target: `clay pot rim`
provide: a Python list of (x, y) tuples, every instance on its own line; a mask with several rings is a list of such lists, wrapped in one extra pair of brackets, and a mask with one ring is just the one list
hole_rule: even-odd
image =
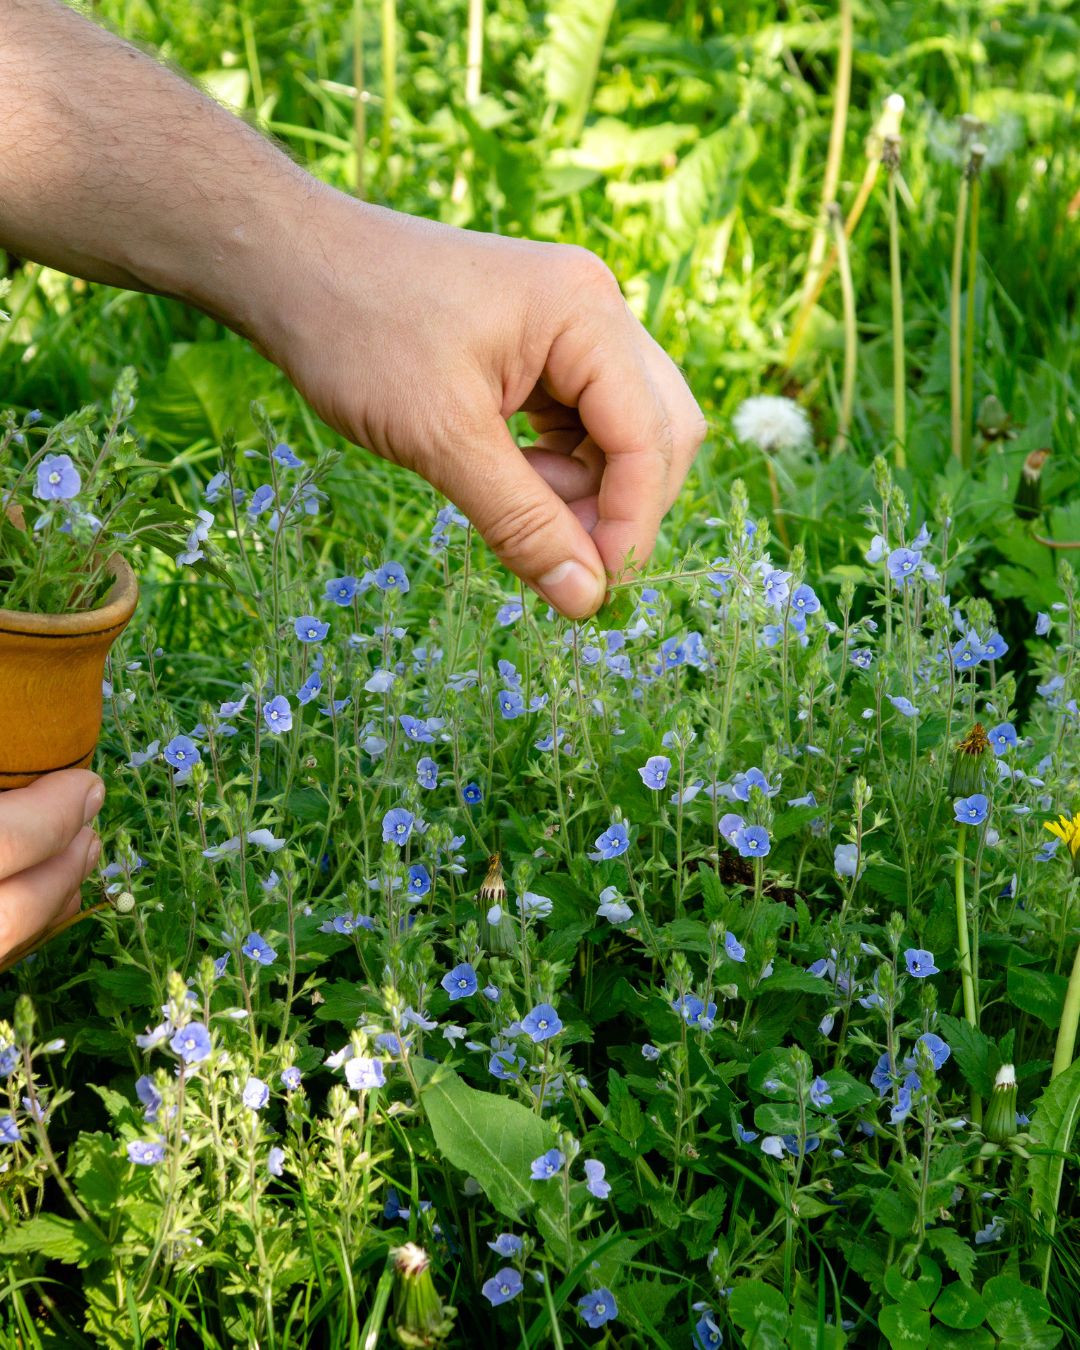
[(117, 552), (106, 561), (106, 569), (114, 578), (106, 603), (94, 609), (65, 614), (46, 614), (0, 609), (0, 636), (11, 635), (45, 638), (71, 638), (100, 637), (122, 630), (132, 616), (138, 599), (138, 581), (128, 562)]

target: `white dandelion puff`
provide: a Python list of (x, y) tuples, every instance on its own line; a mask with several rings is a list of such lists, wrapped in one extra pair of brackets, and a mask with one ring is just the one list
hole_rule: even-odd
[(800, 448), (810, 442), (811, 436), (811, 423), (805, 410), (790, 398), (764, 395), (748, 398), (741, 403), (733, 418), (733, 427), (739, 442), (753, 444), (764, 451)]

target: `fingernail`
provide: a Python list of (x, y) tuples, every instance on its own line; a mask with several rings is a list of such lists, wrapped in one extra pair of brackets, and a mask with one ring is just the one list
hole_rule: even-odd
[(101, 842), (98, 836), (94, 835), (88, 847), (87, 852), (84, 870), (84, 874), (87, 875), (92, 871), (97, 864), (101, 853)]
[(105, 784), (99, 780), (90, 790), (86, 798), (84, 809), (84, 824), (90, 824), (101, 808), (105, 795)]
[(539, 579), (538, 588), (554, 607), (570, 617), (581, 618), (593, 614), (602, 602), (605, 589), (605, 583), (579, 561), (569, 560), (558, 565)]

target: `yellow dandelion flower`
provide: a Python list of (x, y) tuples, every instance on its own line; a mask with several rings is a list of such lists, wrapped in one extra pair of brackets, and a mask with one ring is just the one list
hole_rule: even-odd
[(1044, 827), (1067, 845), (1073, 858), (1076, 859), (1080, 848), (1080, 812), (1077, 812), (1071, 819), (1063, 814), (1058, 821), (1049, 821), (1044, 823)]

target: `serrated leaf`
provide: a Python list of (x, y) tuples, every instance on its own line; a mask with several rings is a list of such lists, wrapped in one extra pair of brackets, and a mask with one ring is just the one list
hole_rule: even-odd
[[(1058, 1208), (1065, 1163), (1080, 1116), (1080, 1060), (1077, 1060), (1049, 1084), (1035, 1104), (1030, 1131), (1033, 1142), (1032, 1155), (1026, 1165), (1033, 1217), (1042, 1219), (1052, 1234)], [(1048, 1243), (1040, 1255), (1045, 1270), (1053, 1252)]]
[(1009, 1000), (1019, 1009), (1036, 1017), (1052, 1030), (1059, 1025), (1068, 982), (1065, 977), (1028, 968), (1011, 967), (1007, 974), (1007, 988)]
[(722, 218), (735, 208), (745, 172), (756, 156), (758, 145), (756, 134), (746, 120), (736, 117), (720, 130), (701, 140), (682, 160), (664, 184), (663, 207), (662, 248), (668, 257), (677, 257), (693, 246), (700, 228), (710, 221)]
[(545, 19), (549, 32), (537, 51), (536, 60), (548, 98), (565, 109), (564, 140), (573, 143), (581, 133), (589, 108), (614, 7), (615, 0), (553, 0), (547, 5)]
[(89, 1228), (81, 1222), (46, 1213), (42, 1213), (21, 1224), (8, 1228), (0, 1237), (0, 1253), (7, 1255), (39, 1256), (69, 1264), (85, 1264), (105, 1254), (105, 1249)]
[(949, 1267), (965, 1285), (971, 1285), (975, 1262), (975, 1254), (971, 1246), (952, 1229), (929, 1229), (926, 1234), (927, 1245), (934, 1251), (939, 1253)]
[(952, 1049), (953, 1056), (967, 1084), (981, 1097), (989, 1097), (993, 1089), (993, 1078), (990, 1066), (992, 1051), (992, 1043), (988, 1037), (964, 1021), (946, 1014), (939, 1014), (939, 1030)]

